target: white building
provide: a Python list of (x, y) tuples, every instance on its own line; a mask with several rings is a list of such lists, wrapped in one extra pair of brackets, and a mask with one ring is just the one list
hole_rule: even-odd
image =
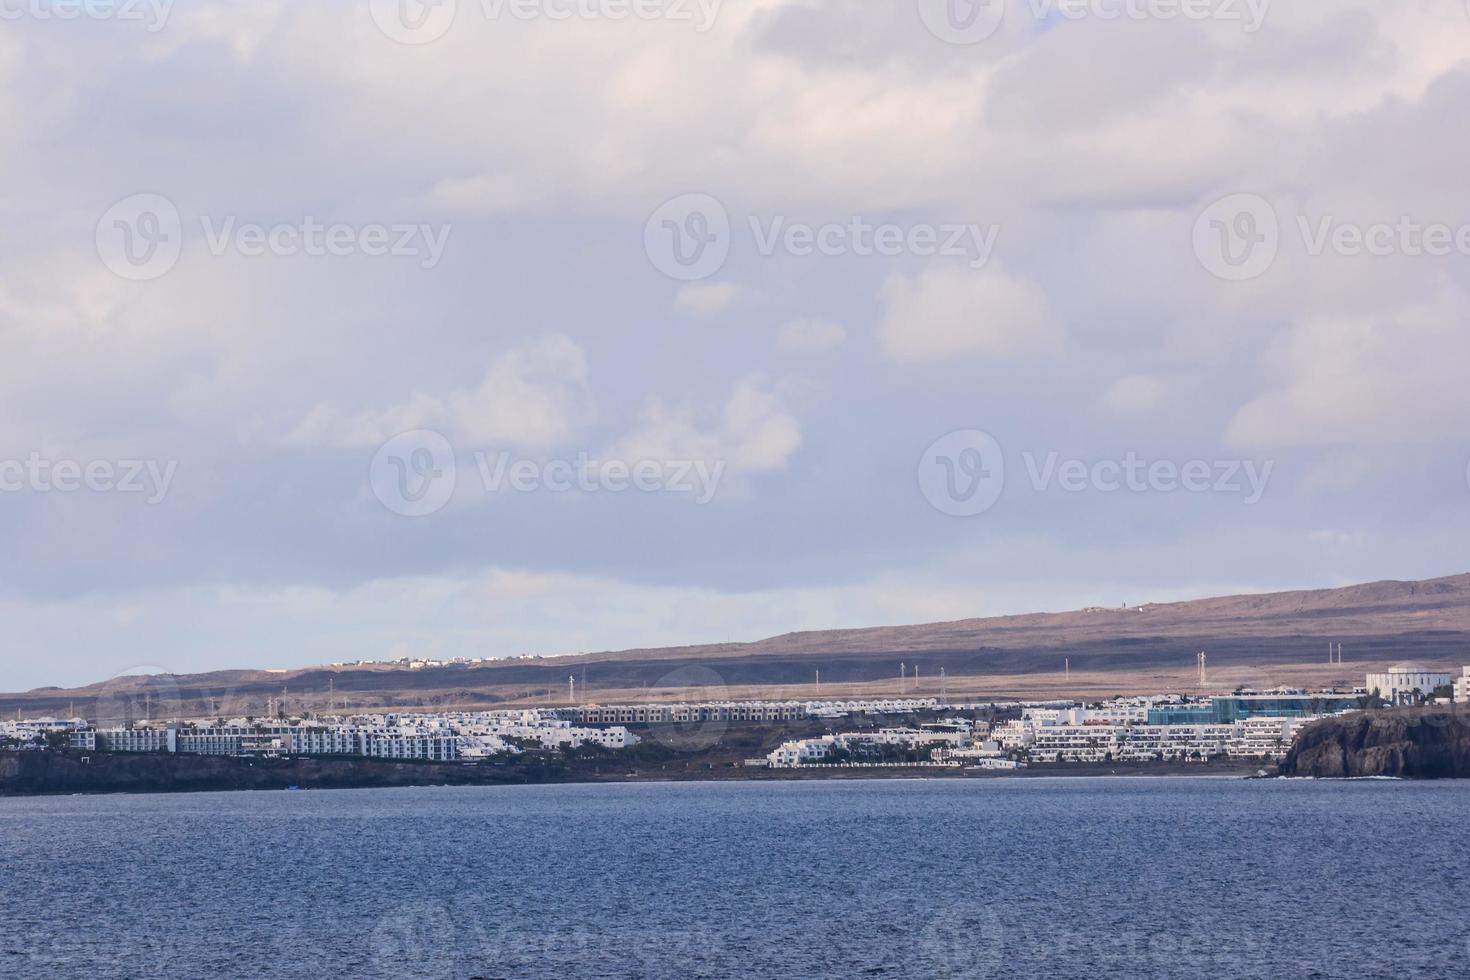
[(126, 753), (172, 752), (176, 749), (176, 729), (140, 728), (131, 729), (98, 729), (95, 734), (96, 749), (107, 752)]
[(1392, 704), (1412, 703), (1432, 695), (1437, 688), (1450, 685), (1453, 679), (1451, 673), (1433, 670), (1411, 663), (1401, 663), (1393, 666), (1387, 672), (1367, 674), (1365, 687), (1369, 694), (1375, 694)]
[(1463, 676), (1457, 679), (1454, 683), (1454, 700), (1458, 703), (1465, 703), (1470, 702), (1470, 665), (1462, 668)]
[(390, 732), (376, 732), (362, 735), (362, 754), (371, 758), (401, 760), (455, 761), (459, 755), (460, 738)]

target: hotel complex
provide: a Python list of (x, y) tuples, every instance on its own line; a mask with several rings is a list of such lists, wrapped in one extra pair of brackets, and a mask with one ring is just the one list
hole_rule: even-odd
[[(1387, 671), (1368, 675), (1364, 687), (1355, 692), (1279, 690), (1204, 697), (1160, 695), (1084, 703), (1072, 701), (951, 704), (932, 698), (637, 704), (471, 712), (412, 712), (299, 719), (238, 718), (227, 721), (146, 721), (138, 724), (98, 725), (81, 718), (0, 721), (0, 747), (24, 750), (64, 748), (85, 752), (138, 753), (239, 757), (315, 756), (472, 763), (526, 752), (594, 747), (611, 751), (630, 749), (647, 736), (703, 725), (716, 737), (725, 726), (828, 728), (824, 734), (786, 740), (762, 757), (744, 763), (778, 769), (814, 766), (934, 766), (975, 769), (1013, 769), (1036, 764), (1130, 762), (1202, 762), (1216, 759), (1278, 761), (1285, 757), (1298, 731), (1312, 720), (1368, 707), (1376, 703), (1413, 704), (1431, 700), (1452, 686), (1456, 701), (1470, 702), (1470, 666), (1460, 676), (1402, 663)], [(831, 730), (851, 719), (850, 731)], [(903, 720), (903, 725), (883, 724), (883, 719)]]

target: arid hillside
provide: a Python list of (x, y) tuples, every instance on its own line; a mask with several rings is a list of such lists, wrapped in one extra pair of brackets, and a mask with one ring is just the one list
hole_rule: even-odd
[[(0, 696), (0, 712), (74, 712), (101, 719), (391, 708), (397, 706), (481, 706), (518, 703), (568, 703), (568, 677), (576, 677), (579, 701), (903, 694), (999, 697), (1073, 696), (1198, 688), (1196, 653), (1207, 652), (1206, 690), (1298, 684), (1361, 684), (1364, 671), (1407, 659), (1452, 668), (1470, 662), (1470, 574), (1419, 582), (1381, 582), (1338, 589), (1212, 598), (1188, 602), (1024, 615), (919, 625), (786, 634), (752, 643), (636, 650), (411, 670), (393, 665), (269, 672), (247, 670), (126, 678), (74, 690), (48, 689)], [(1344, 664), (1328, 665), (1328, 644), (1343, 643)]]

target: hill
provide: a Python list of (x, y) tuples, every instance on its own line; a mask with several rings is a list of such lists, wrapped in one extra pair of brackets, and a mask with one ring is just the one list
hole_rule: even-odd
[[(70, 690), (54, 688), (0, 696), (0, 712), (80, 712), (98, 718), (218, 714), (266, 714), (268, 699), (277, 699), (287, 712), (397, 707), (565, 703), (569, 675), (578, 679), (579, 700), (685, 699), (940, 694), (941, 682), (950, 697), (1055, 697), (1195, 689), (1195, 652), (1208, 652), (1207, 690), (1299, 684), (1361, 684), (1365, 671), (1410, 659), (1453, 669), (1470, 661), (1470, 574), (1418, 582), (1387, 581), (1336, 589), (1231, 596), (1163, 604), (1009, 616), (931, 624), (793, 633), (749, 643), (634, 650), (417, 669), (385, 664), (276, 672), (241, 670), (122, 679)], [(1328, 643), (1342, 642), (1347, 663), (1328, 666)], [(900, 662), (910, 678), (899, 686)]]

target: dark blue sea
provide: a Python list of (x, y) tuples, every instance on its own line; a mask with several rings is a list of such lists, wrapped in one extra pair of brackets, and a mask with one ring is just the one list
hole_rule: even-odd
[(1279, 978), (1464, 977), (1470, 969), (1470, 783), (1347, 782), (1062, 778), (1013, 780), (670, 784), (0, 799), (0, 978), (391, 978), (814, 977)]

